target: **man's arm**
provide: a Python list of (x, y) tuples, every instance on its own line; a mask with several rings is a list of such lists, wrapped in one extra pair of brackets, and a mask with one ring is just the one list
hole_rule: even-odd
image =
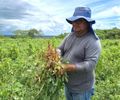
[(83, 71), (93, 71), (94, 70), (99, 57), (101, 50), (101, 45), (99, 40), (96, 41), (92, 43), (93, 42), (89, 42), (86, 46), (85, 51), (85, 58), (83, 62), (72, 64), (65, 64), (64, 67), (64, 71), (80, 71), (78, 70)]
[(60, 56), (63, 56), (64, 54), (64, 47), (66, 42), (69, 35), (69, 33), (63, 40), (59, 47), (58, 46), (57, 51), (61, 51), (57, 53), (60, 53)]

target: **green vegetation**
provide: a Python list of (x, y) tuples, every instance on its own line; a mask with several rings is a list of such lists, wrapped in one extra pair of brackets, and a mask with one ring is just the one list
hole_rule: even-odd
[(114, 29), (104, 30), (100, 30), (96, 29), (95, 31), (101, 39), (120, 39), (120, 29), (116, 28), (112, 28)]
[(44, 34), (43, 33), (42, 30), (37, 31), (39, 30), (32, 28), (34, 29), (24, 30), (17, 30), (13, 32), (15, 35), (14, 39), (15, 38), (20, 38), (18, 37), (22, 38), (20, 37), (24, 38), (29, 37), (34, 37), (40, 35)]
[[(41, 75), (46, 75), (46, 73), (42, 73), (42, 67), (44, 66), (43, 55), (48, 45), (48, 40), (50, 43), (54, 43), (54, 47), (56, 47), (60, 44), (62, 39), (57, 38), (45, 39), (19, 38), (15, 39), (7, 38), (2, 38), (4, 37), (0, 38), (0, 100), (43, 100), (39, 98), (44, 98), (44, 100), (54, 100), (53, 98), (56, 96), (62, 100), (64, 100), (64, 91), (62, 86), (60, 85), (59, 89), (57, 85), (52, 83), (52, 85), (47, 84), (47, 82), (54, 82), (49, 79), (48, 77), (42, 84), (43, 84), (48, 88), (44, 88), (44, 92), (51, 93), (57, 88), (56, 94), (52, 95), (52, 97), (48, 98), (49, 97), (45, 95), (40, 92), (43, 87), (42, 86), (40, 82), (40, 79)], [(120, 82), (119, 78), (120, 74), (120, 40), (118, 39), (109, 40), (105, 39), (106, 40), (101, 40), (102, 44), (102, 53), (99, 61), (97, 66), (96, 67), (96, 79), (95, 94), (92, 99), (93, 100), (120, 100)]]
[(120, 49), (119, 51), (120, 47), (120, 40), (103, 40), (102, 43), (102, 53), (97, 66), (96, 69), (96, 84), (95, 97), (94, 95), (93, 100), (119, 100), (120, 98), (120, 79), (119, 81), (120, 72), (119, 74), (120, 68)]
[[(26, 38), (20, 39), (7, 39), (1, 38), (3, 39), (0, 39), (0, 86), (0, 99), (3, 100), (35, 100), (38, 98), (43, 98), (46, 96), (40, 97), (40, 93), (41, 86), (39, 81), (42, 70), (42, 68), (41, 68), (44, 64), (43, 60), (42, 59), (42, 55), (46, 49), (48, 41), (53, 42), (56, 48), (60, 43), (62, 39), (54, 39), (56, 38), (50, 39), (24, 39)], [(96, 68), (96, 85), (95, 94), (93, 98), (93, 100), (119, 100), (120, 98), (120, 79), (119, 81), (120, 72), (119, 74), (120, 68), (120, 40), (102, 40), (102, 48), (103, 48), (101, 56), (98, 64)], [(60, 88), (57, 90), (62, 92), (62, 95), (59, 95), (62, 99), (60, 100), (64, 100), (63, 97), (63, 88)], [(55, 85), (53, 86), (49, 86), (49, 89), (44, 90), (44, 91), (48, 90), (53, 89), (57, 86)], [(54, 94), (56, 95), (58, 96), (58, 94)]]
[[(102, 30), (98, 29), (95, 30), (96, 34), (101, 38), (99, 39), (120, 39), (120, 29), (116, 28), (112, 28), (114, 29), (106, 29)], [(62, 38), (68, 34), (69, 33), (64, 33), (62, 34), (61, 34), (57, 37)]]

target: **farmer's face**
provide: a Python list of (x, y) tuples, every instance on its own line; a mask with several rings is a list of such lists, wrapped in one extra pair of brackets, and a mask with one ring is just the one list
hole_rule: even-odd
[(83, 33), (87, 31), (88, 31), (88, 22), (86, 20), (82, 19), (78, 20), (72, 23), (72, 25), (74, 32), (78, 33), (81, 34), (79, 33)]

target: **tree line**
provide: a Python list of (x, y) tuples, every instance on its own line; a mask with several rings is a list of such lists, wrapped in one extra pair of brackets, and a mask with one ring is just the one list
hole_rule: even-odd
[[(120, 39), (120, 29), (118, 28), (114, 28), (112, 29), (103, 29), (105, 30), (96, 29), (94, 30), (97, 35), (98, 35), (100, 39)], [(70, 33), (63, 33), (58, 36), (56, 37), (63, 38), (68, 34)]]
[[(98, 35), (100, 39), (120, 39), (120, 29), (118, 28), (115, 28), (111, 29), (106, 29), (102, 30), (100, 29), (96, 29), (94, 30), (97, 35)], [(43, 31), (41, 30), (42, 29), (38, 30), (34, 28), (33, 29), (25, 30), (16, 30), (13, 32), (14, 36), (11, 36), (15, 38), (21, 37), (19, 38), (24, 37), (29, 37), (33, 38), (34, 37), (38, 37), (44, 35)], [(57, 36), (54, 37), (58, 38), (63, 38), (68, 34), (70, 33), (64, 32), (66, 33), (62, 33)]]
[(42, 30), (40, 30), (38, 31), (37, 29), (33, 28), (34, 29), (24, 30), (17, 30), (12, 33), (16, 36), (14, 37), (33, 37), (38, 36), (43, 34)]

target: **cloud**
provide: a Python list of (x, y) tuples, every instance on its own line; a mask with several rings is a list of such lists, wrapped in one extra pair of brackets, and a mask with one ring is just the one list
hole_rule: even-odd
[(31, 5), (28, 5), (30, 4), (21, 0), (18, 0), (17, 2), (13, 0), (3, 0), (1, 1), (0, 2), (0, 11), (1, 15), (0, 13), (0, 18), (7, 19), (20, 19), (24, 17), (24, 16), (28, 16), (30, 14), (26, 12), (26, 10), (31, 8)]
[[(18, 2), (13, 1), (15, 0), (10, 0), (9, 2), (5, 2), (5, 1), (0, 2), (0, 5), (4, 5), (0, 7), (0, 11), (2, 12), (0, 16), (0, 25), (1, 23), (4, 27), (5, 26), (3, 30), (7, 30), (6, 26), (10, 26), (12, 27), (15, 29), (13, 30), (20, 29), (28, 29), (32, 28), (41, 29), (46, 33), (55, 34), (55, 32), (57, 33), (66, 28), (63, 26), (65, 26), (63, 21), (61, 21), (61, 16), (58, 16), (57, 18), (57, 12), (63, 8), (61, 7), (57, 7), (58, 3), (57, 5), (57, 2), (52, 4), (55, 5), (56, 5), (56, 7), (52, 6), (46, 7), (50, 4), (47, 5), (47, 3), (42, 1), (42, 2), (38, 0), (34, 1), (35, 0), (19, 0)], [(15, 27), (12, 26), (17, 26)], [(14, 2), (14, 4), (12, 3)]]
[(111, 9), (113, 13), (114, 14), (115, 14), (120, 16), (120, 6), (118, 7), (119, 6), (115, 6)]
[(120, 16), (120, 7), (115, 6), (113, 7), (110, 9), (111, 8), (106, 8), (106, 9), (100, 12), (95, 15), (96, 18), (102, 18), (114, 16)]
[(74, 11), (75, 7), (80, 6), (87, 6), (91, 8), (92, 10), (92, 18), (96, 20), (97, 23), (93, 26), (96, 28), (101, 28), (118, 26), (119, 27), (120, 26), (118, 22), (116, 21), (120, 21), (120, 3), (117, 3), (120, 1), (115, 2), (116, 0), (105, 1), (103, 0), (91, 0), (93, 1), (85, 0), (70, 0), (72, 1), (66, 0), (23, 0), (17, 0), (19, 1), (11, 0), (1, 0), (0, 3), (0, 13), (1, 11), (0, 18), (0, 31), (7, 31), (11, 32), (17, 29), (29, 29), (31, 28), (42, 29), (45, 34), (52, 35), (56, 35), (65, 32), (69, 32), (71, 29), (71, 25), (67, 23), (65, 19), (68, 17), (72, 16), (72, 15)]
[[(113, 3), (117, 3), (115, 2), (111, 2), (109, 5), (109, 3), (105, 5), (101, 4), (103, 5), (99, 5), (95, 7), (97, 8), (98, 6), (98, 9), (94, 11), (96, 11), (95, 15), (94, 13), (94, 18), (96, 21), (97, 22), (94, 27), (96, 28), (103, 29), (109, 29), (115, 27), (116, 27), (120, 28), (120, 6), (119, 6)], [(110, 7), (105, 7), (108, 6)]]

